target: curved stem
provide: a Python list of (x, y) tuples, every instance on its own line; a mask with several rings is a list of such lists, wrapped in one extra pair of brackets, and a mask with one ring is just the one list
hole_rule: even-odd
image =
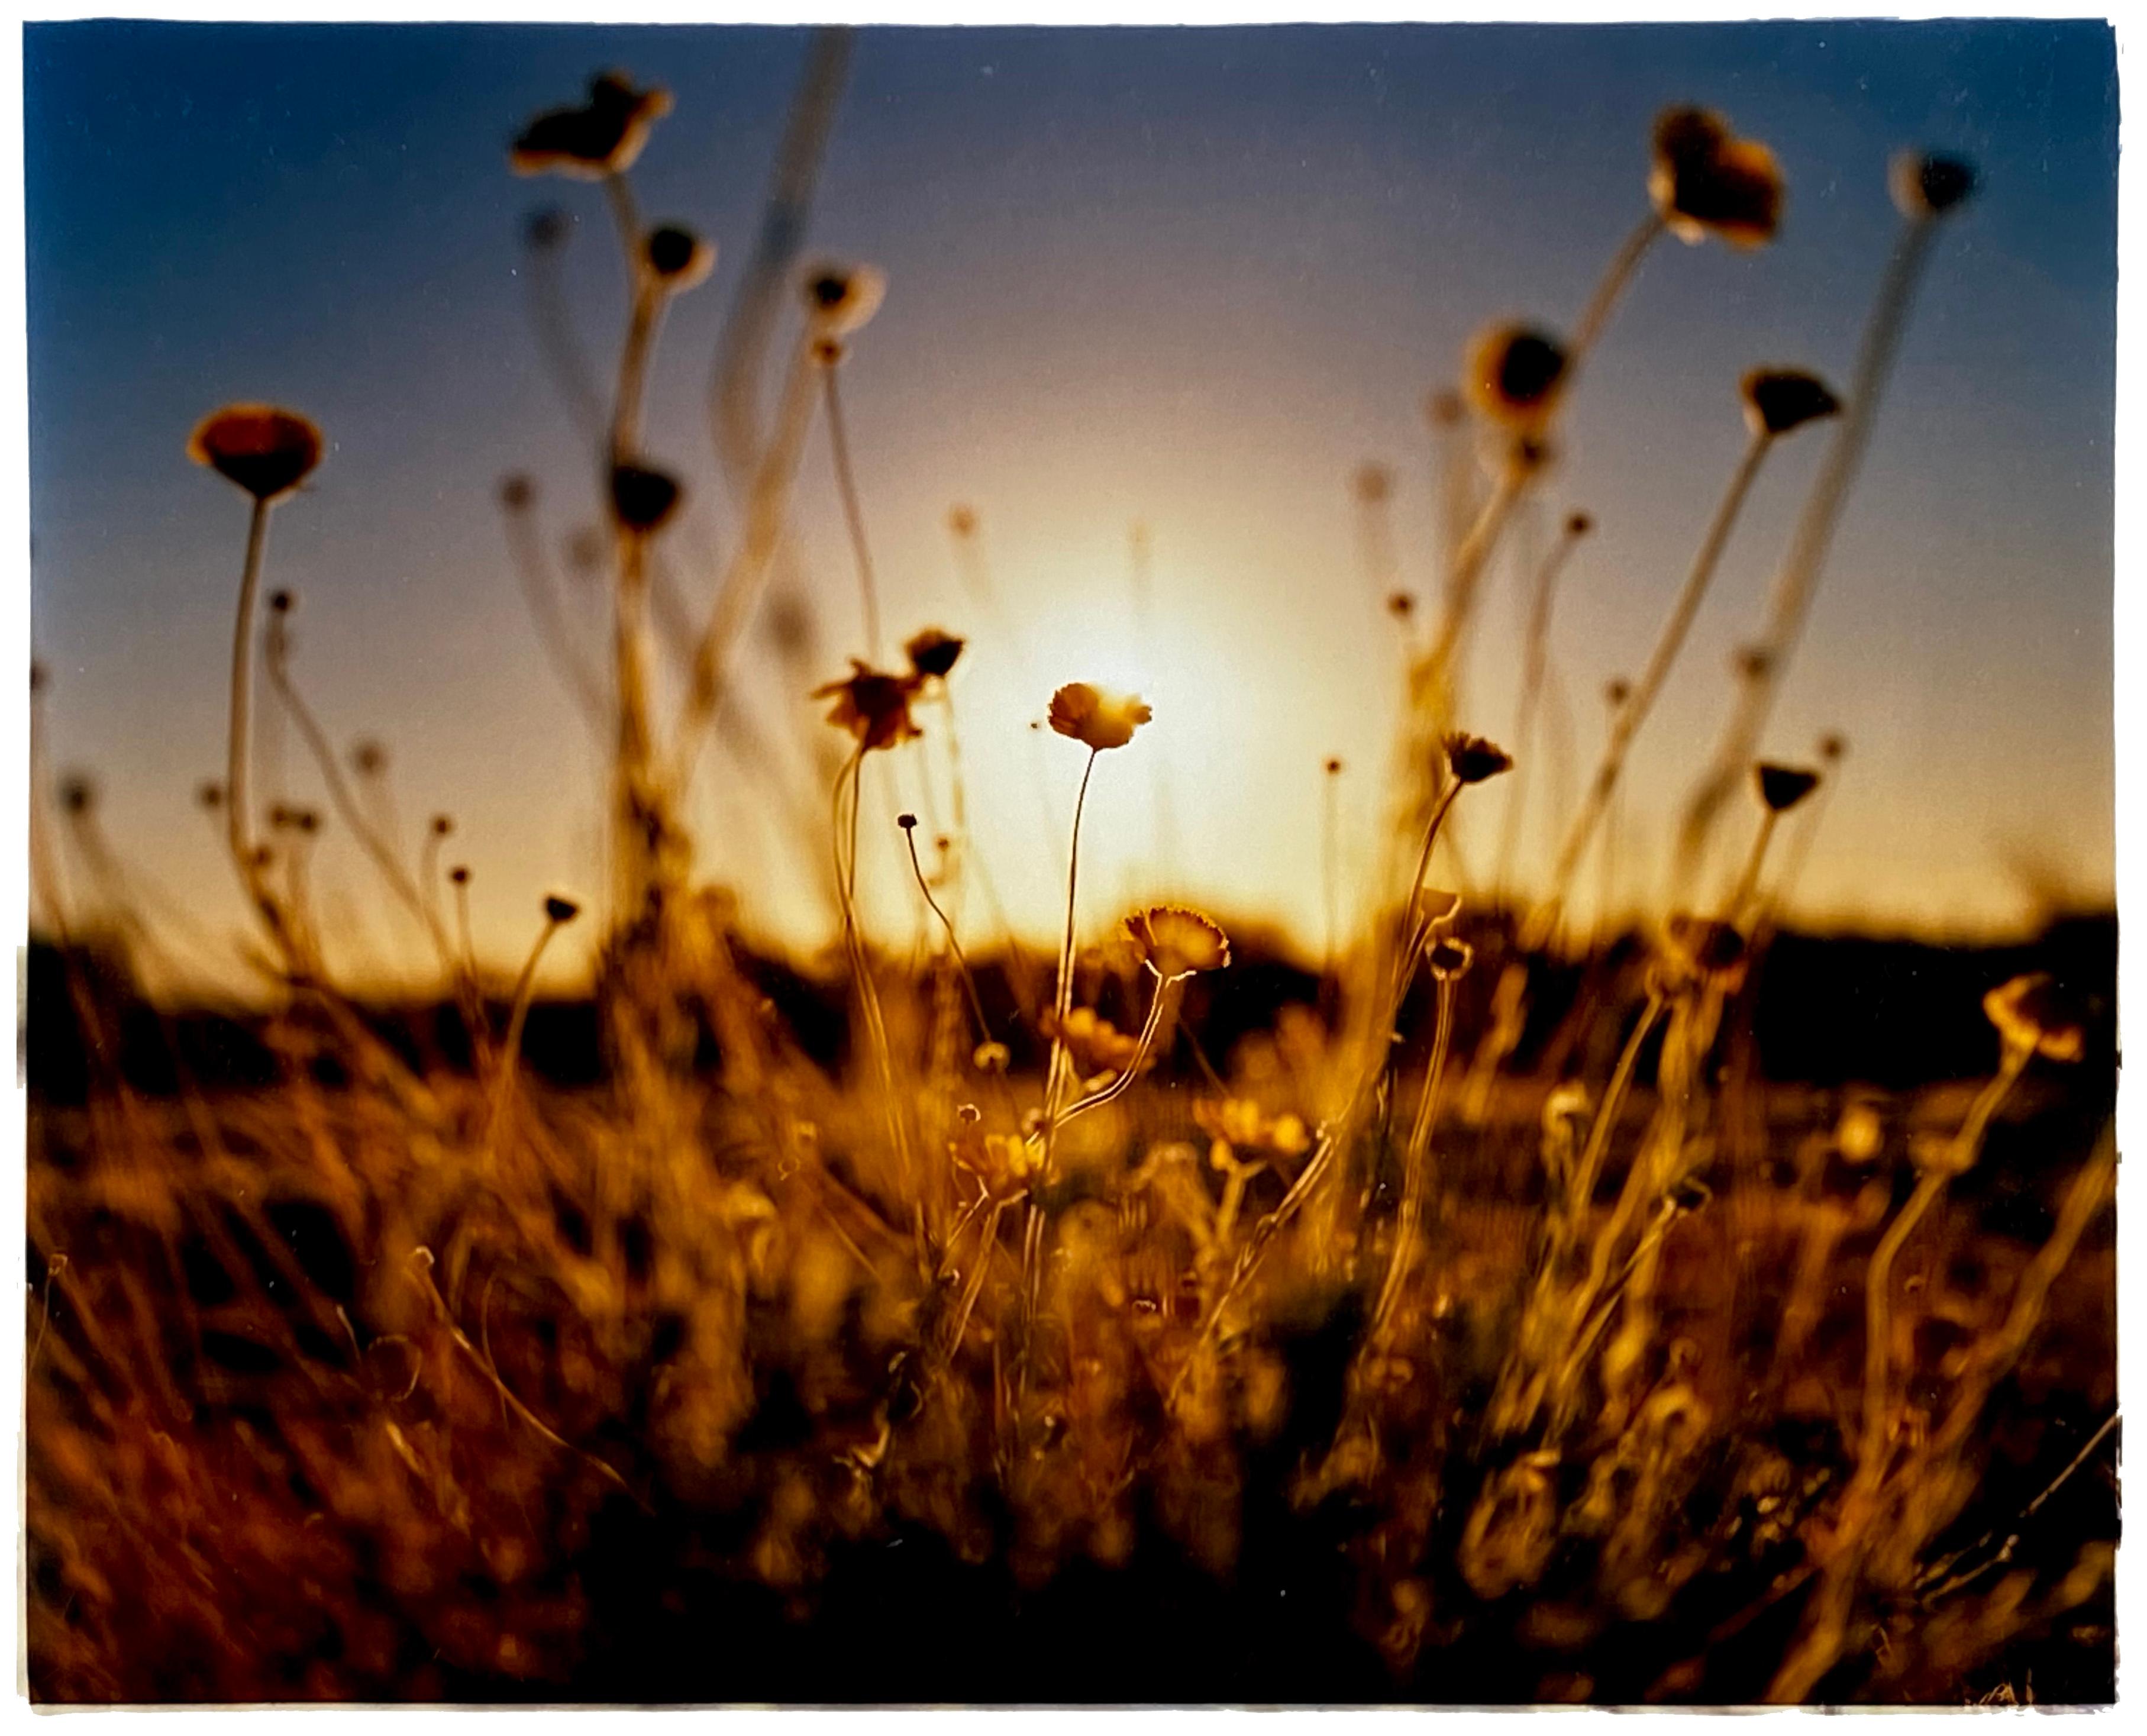
[(1549, 640), (1555, 584), (1561, 570), (1579, 541), (1579, 534), (1567, 528), (1537, 568), (1526, 634), (1522, 678), (1514, 746), (1516, 761), (1503, 821), (1493, 885), (1501, 898), (1509, 894), (1512, 860), (1519, 842), (1532, 763), (1535, 726), (1549, 661)]
[(942, 927), (978, 1028), (980, 1043), (991, 1041), (991, 1034), (977, 988), (958, 939), (953, 923), (934, 898), (921, 868), (913, 828), (904, 828), (903, 834), (917, 885), (924, 901)]
[(1084, 772), (1074, 808), (1068, 855), (1066, 915), (1060, 950), (1055, 992), (1052, 1044), (1047, 1068), (1045, 1118), (1047, 1131), (1054, 1119), (1062, 1090), (1061, 1074), (1067, 1060), (1063, 1033), (1071, 1007), (1079, 839), (1085, 798), (1099, 749), (1091, 748)]
[(1402, 1198), (1389, 1267), (1374, 1313), (1370, 1343), (1383, 1343), (1413, 1261), (1423, 1213), (1427, 1155), (1436, 1118), (1452, 1032), (1454, 983), (1449, 978), (1439, 982), (1435, 1033), (1422, 1092), (1405, 1151)]
[(229, 724), (226, 786), (227, 843), (247, 893), (274, 928), (279, 927), (273, 914), (273, 902), (263, 882), (255, 860), (249, 783), (252, 685), (253, 622), (265, 551), (270, 502), (258, 498), (253, 506), (235, 623), (229, 695)]
[(535, 973), (541, 956), (562, 923), (549, 917), (527, 958), (514, 987), (511, 1012), (499, 1063), (499, 1069), (488, 1116), (484, 1148), (488, 1163), (493, 1158), (498, 1128), (512, 1098), (523, 1032), (533, 993)]
[(1051, 1130), (1054, 1131), (1079, 1115), (1104, 1105), (1127, 1092), (1139, 1074), (1174, 1008), (1184, 976), (1159, 979), (1139, 1038), (1136, 1053), (1127, 1068), (1109, 1084), (1064, 1109), (1057, 1117)]
[(1652, 211), (1634, 227), (1610, 260), (1574, 328), (1568, 347), (1565, 377), (1560, 392), (1569, 392), (1581, 364), (1599, 340), (1617, 303), (1654, 242), (1665, 232), (1661, 217)]

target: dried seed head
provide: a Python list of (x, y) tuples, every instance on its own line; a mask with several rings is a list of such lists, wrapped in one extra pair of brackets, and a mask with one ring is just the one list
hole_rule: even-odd
[(1577, 511), (1569, 514), (1564, 525), (1565, 534), (1570, 538), (1578, 539), (1590, 534), (1594, 528), (1594, 522), (1591, 515), (1584, 511)]
[(545, 916), (553, 925), (563, 925), (572, 921), (578, 915), (580, 908), (577, 901), (553, 893), (544, 898), (543, 906)]
[(78, 816), (88, 813), (95, 804), (96, 789), (94, 783), (87, 774), (77, 773), (66, 775), (59, 782), (58, 794), (61, 806), (68, 814)]
[(712, 273), (716, 259), (715, 245), (682, 226), (665, 223), (650, 231), (644, 245), (644, 254), (650, 270), (669, 293), (680, 293), (703, 281)]
[(633, 463), (615, 465), (610, 475), (613, 509), (619, 523), (629, 530), (646, 535), (661, 528), (674, 513), (682, 497), (679, 483), (662, 470)]
[(1567, 353), (1559, 341), (1543, 331), (1514, 323), (1499, 323), (1484, 328), (1470, 343), (1464, 364), (1464, 383), (1469, 402), (1484, 418), (1509, 432), (1522, 435), (1540, 434), (1554, 409), (1567, 368)]
[(1338, 757), (1329, 757), (1324, 763), (1324, 770), (1329, 776), (1339, 775), (1344, 770), (1344, 762)]
[(1455, 981), (1468, 971), (1473, 962), (1473, 948), (1465, 942), (1447, 936), (1442, 936), (1433, 943), (1426, 955), (1427, 962), (1434, 978), (1443, 982)]
[(851, 676), (813, 689), (811, 698), (833, 699), (826, 721), (850, 733), (864, 752), (885, 749), (921, 735), (908, 709), (919, 687), (919, 678), (913, 675), (897, 675), (874, 669), (861, 659), (853, 658)]
[(458, 887), (465, 886), (470, 882), (471, 871), (466, 865), (458, 864), (450, 868), (448, 877), (451, 882)]
[(1417, 600), (1414, 594), (1406, 591), (1397, 591), (1389, 594), (1386, 602), (1387, 612), (1399, 621), (1406, 622), (1413, 617)]
[(936, 628), (923, 629), (904, 643), (904, 652), (915, 674), (920, 678), (945, 678), (961, 656), (966, 641)]
[(819, 338), (841, 338), (854, 333), (869, 321), (884, 298), (886, 282), (883, 273), (868, 265), (823, 263), (809, 268), (803, 278), (803, 290), (808, 318)]
[(913, 832), (918, 823), (915, 813), (905, 812), (897, 815), (897, 823), (899, 828), (906, 832)]
[(1762, 803), (1771, 811), (1777, 813), (1787, 812), (1805, 798), (1819, 783), (1819, 774), (1809, 769), (1789, 767), (1770, 763), (1759, 763), (1754, 767), (1754, 784)]
[(450, 816), (444, 813), (433, 815), (430, 823), (430, 829), (433, 837), (443, 838), (451, 834), (453, 829), (453, 823)]
[(1441, 748), (1449, 770), (1459, 783), (1465, 785), (1480, 783), (1511, 769), (1512, 758), (1487, 738), (1457, 733), (1444, 737)]
[(1748, 423), (1754, 433), (1779, 438), (1811, 421), (1837, 415), (1842, 408), (1837, 396), (1815, 375), (1801, 370), (1759, 368), (1746, 373), (1739, 383)]

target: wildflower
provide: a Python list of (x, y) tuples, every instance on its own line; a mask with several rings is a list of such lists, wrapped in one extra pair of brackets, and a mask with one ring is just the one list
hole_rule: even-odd
[(192, 461), (212, 468), (264, 503), (278, 500), (295, 489), (319, 463), (323, 449), (319, 428), (302, 415), (265, 404), (240, 403), (226, 406), (208, 416), (193, 430), (186, 449)]
[(918, 678), (945, 678), (958, 659), (965, 646), (965, 640), (934, 628), (924, 629), (904, 643), (903, 650), (915, 674)]
[(1491, 423), (1522, 436), (1539, 436), (1549, 420), (1566, 371), (1567, 356), (1562, 343), (1544, 333), (1518, 324), (1501, 323), (1488, 327), (1473, 340), (1467, 356), (1463, 383), (1475, 409)]
[(648, 534), (661, 528), (674, 513), (682, 493), (678, 482), (664, 472), (633, 463), (614, 465), (610, 477), (613, 508), (620, 523), (630, 530)]
[[(1196, 1123), (1219, 1146), (1230, 1152), (1264, 1151), (1289, 1158), (1299, 1155), (1310, 1148), (1310, 1135), (1302, 1118), (1292, 1113), (1269, 1118), (1254, 1101), (1228, 1097), (1219, 1102), (1197, 1102), (1194, 1113)], [(1220, 1168), (1211, 1152), (1211, 1166)]]
[(1344, 769), (1343, 761), (1338, 757), (1329, 757), (1324, 763), (1324, 771), (1330, 776), (1339, 775)]
[(1386, 604), (1387, 611), (1398, 620), (1405, 622), (1411, 618), (1414, 613), (1417, 600), (1413, 593), (1404, 591), (1396, 591), (1389, 596)]
[(1392, 470), (1378, 463), (1366, 463), (1357, 470), (1353, 479), (1354, 490), (1359, 501), (1368, 507), (1384, 503), (1391, 495), (1394, 479)]
[(1889, 191), (1898, 210), (1911, 220), (1926, 220), (1945, 214), (1972, 194), (1977, 184), (1976, 171), (1966, 160), (1944, 154), (1908, 151), (1895, 156), (1889, 168)]
[(803, 287), (808, 316), (818, 337), (839, 338), (851, 334), (869, 322), (885, 295), (885, 278), (870, 266), (826, 263), (812, 268), (806, 275)]
[(278, 617), (287, 618), (294, 611), (296, 599), (293, 593), (287, 589), (280, 588), (272, 593), (268, 599), (268, 604), (271, 613)]
[(450, 868), (448, 878), (456, 887), (468, 886), (471, 878), (471, 871), (466, 865), (458, 864)]
[(1180, 907), (1158, 906), (1127, 918), (1122, 928), (1145, 965), (1164, 981), (1227, 967), (1231, 958), (1227, 936), (1219, 926), (1199, 912)]
[(955, 1165), (977, 1177), (993, 1199), (1004, 1201), (1020, 1195), (1040, 1167), (1037, 1154), (1027, 1142), (1018, 1136), (981, 1133), (972, 1123), (948, 1146)]
[(874, 669), (861, 659), (852, 658), (852, 675), (813, 690), (811, 698), (833, 699), (826, 721), (851, 732), (863, 752), (885, 748), (922, 735), (910, 714), (909, 706), (917, 692), (917, 677), (894, 675)]
[(1578, 538), (1590, 534), (1595, 526), (1592, 515), (1584, 511), (1577, 511), (1569, 514), (1565, 522), (1565, 534), (1570, 538)]
[(1152, 720), (1152, 709), (1136, 696), (1114, 694), (1084, 682), (1063, 685), (1052, 695), (1048, 718), (1053, 731), (1077, 741), (1095, 751), (1123, 747), (1129, 743), (1137, 728)]
[(1699, 244), (1711, 233), (1739, 248), (1753, 248), (1772, 240), (1779, 225), (1784, 186), (1775, 156), (1763, 143), (1734, 137), (1721, 115), (1682, 105), (1664, 110), (1654, 124), (1649, 193), (1657, 212), (1670, 231), (1690, 244)]
[(1758, 368), (1747, 373), (1740, 382), (1740, 393), (1744, 401), (1746, 421), (1754, 433), (1779, 438), (1811, 421), (1837, 415), (1842, 408), (1837, 396), (1816, 376), (1801, 370)]
[(1485, 738), (1457, 733), (1445, 736), (1441, 747), (1449, 771), (1460, 784), (1473, 784), (1484, 782), (1512, 768), (1512, 757)]
[(1139, 1040), (1134, 1034), (1119, 1030), (1111, 1021), (1098, 1014), (1093, 1008), (1079, 1007), (1070, 1009), (1062, 1020), (1054, 1011), (1046, 1011), (1042, 1018), (1043, 1033), (1061, 1044), (1072, 1059), (1076, 1073), (1084, 1078), (1109, 1073), (1122, 1073), (1133, 1066), (1140, 1052)]
[(897, 823), (899, 828), (906, 832), (913, 831), (918, 823), (917, 817), (913, 813), (903, 812), (897, 815)]
[(543, 908), (548, 920), (554, 925), (562, 925), (572, 922), (578, 915), (580, 907), (577, 902), (563, 895), (553, 893), (545, 897)]
[(2053, 978), (2044, 972), (2018, 976), (1985, 993), (1983, 1009), (2008, 1047), (2060, 1062), (2078, 1062), (2084, 1050), (2084, 1033), (2080, 1019), (2065, 1007)]
[(643, 248), (649, 268), (668, 292), (675, 295), (695, 286), (711, 274), (717, 256), (713, 244), (682, 227), (665, 224), (651, 230)]
[(1809, 770), (1762, 762), (1754, 767), (1756, 788), (1763, 803), (1773, 813), (1785, 813), (1800, 803), (1819, 783), (1819, 774)]
[(669, 93), (657, 88), (638, 91), (625, 73), (608, 71), (592, 79), (588, 103), (579, 107), (563, 107), (538, 113), (513, 143), (509, 162), (515, 173), (528, 175), (553, 172), (577, 179), (599, 180), (628, 169), (641, 153), (654, 123), (669, 112), (673, 103)]
[(1425, 956), (1434, 978), (1442, 982), (1455, 981), (1467, 972), (1473, 962), (1473, 949), (1466, 942), (1442, 935), (1434, 942)]

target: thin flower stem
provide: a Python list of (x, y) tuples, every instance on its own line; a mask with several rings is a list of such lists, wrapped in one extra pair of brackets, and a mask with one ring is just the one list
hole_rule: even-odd
[[(836, 885), (842, 908), (844, 939), (879, 1078), (883, 1112), (889, 1142), (896, 1156), (903, 1188), (912, 1198), (913, 1231), (920, 1250), (923, 1244), (923, 1200), (915, 1191), (911, 1154), (902, 1118), (891, 1047), (862, 933), (855, 900), (858, 827), (864, 748), (862, 744), (853, 751), (836, 778), (833, 790), (832, 833)], [(843, 794), (846, 781), (849, 790), (848, 819), (843, 820)]]
[(834, 472), (858, 571), (868, 653), (873, 662), (878, 663), (881, 652), (881, 626), (875, 576), (864, 525), (861, 499), (853, 473), (846, 428), (838, 385), (838, 363), (831, 361), (821, 364), (825, 415), (829, 433)]
[[(1085, 799), (1099, 750), (1091, 748), (1084, 772), (1074, 808), (1068, 855), (1066, 914), (1055, 988), (1053, 1028), (1046, 1079), (1045, 1124), (1048, 1139), (1063, 1089), (1061, 1074), (1067, 1060), (1063, 1029), (1071, 1009), (1079, 840)], [(1048, 1150), (1047, 1143), (1046, 1171), (1048, 1174)]]
[(1582, 363), (1592, 351), (1607, 326), (1612, 313), (1650, 248), (1665, 231), (1661, 216), (1652, 211), (1636, 225), (1611, 258), (1574, 329), (1567, 350), (1567, 363), (1560, 391), (1568, 393)]
[(924, 900), (944, 932), (978, 1031), (979, 1042), (991, 1041), (991, 1033), (977, 989), (950, 918), (934, 898), (923, 871), (916, 848), (913, 828), (903, 828), (903, 835), (916, 883)]
[(1517, 766), (1509, 783), (1493, 884), (1501, 897), (1509, 893), (1513, 858), (1519, 843), (1532, 765), (1536, 722), (1549, 663), (1549, 639), (1557, 578), (1581, 538), (1569, 525), (1537, 569), (1527, 627), (1514, 749)]
[(1842, 418), (1807, 500), (1778, 573), (1754, 657), (1709, 771), (1689, 798), (1681, 821), (1675, 858), (1679, 884), (1689, 885), (1704, 853), (1714, 822), (1750, 758), (1772, 708), (1786, 663), (1794, 648), (1866, 447), (1936, 225), (1933, 219), (1911, 218), (1899, 237), (1864, 333)]
[(1452, 1032), (1454, 985), (1452, 978), (1439, 981), (1434, 1038), (1415, 1118), (1405, 1149), (1402, 1196), (1389, 1267), (1375, 1308), (1369, 1343), (1384, 1343), (1404, 1285), (1413, 1263), (1423, 1214), (1429, 1148), (1436, 1119)]
[(1779, 811), (1769, 807), (1764, 815), (1744, 868), (1723, 908), (1720, 921), (1734, 924), (1752, 900), (1756, 891), (1768, 849), (1781, 818)]
[(1159, 979), (1132, 1061), (1114, 1082), (1067, 1108), (1057, 1116), (1053, 1128), (1063, 1126), (1079, 1115), (1104, 1106), (1125, 1093), (1137, 1078), (1175, 1008), (1183, 976)]
[(1647, 663), (1623, 706), (1614, 714), (1608, 743), (1581, 808), (1571, 823), (1555, 863), (1549, 898), (1530, 926), (1539, 945), (1556, 921), (1558, 908), (1616, 789), (1634, 740), (1659, 696), (1714, 576), (1731, 532), (1774, 440), (1763, 431), (1751, 437), (1699, 548), (1684, 585), (1661, 628)]
[(512, 1101), (523, 1037), (533, 993), (535, 973), (543, 952), (563, 923), (549, 915), (518, 976), (513, 990), (510, 1015), (499, 1061), (499, 1069), (488, 1111), (483, 1148), (488, 1163), (496, 1160), (496, 1142), (502, 1122)]
[(252, 821), (249, 778), (252, 698), (253, 624), (260, 577), (264, 562), (270, 502), (257, 498), (251, 513), (234, 631), (229, 697), (229, 730), (225, 798), (228, 845), (248, 897), (281, 938), (281, 925), (256, 862)]

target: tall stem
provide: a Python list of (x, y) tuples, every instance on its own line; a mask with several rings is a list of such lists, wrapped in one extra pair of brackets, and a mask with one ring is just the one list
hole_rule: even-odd
[(881, 629), (876, 583), (863, 520), (860, 495), (856, 484), (838, 386), (838, 363), (831, 361), (822, 363), (825, 413), (829, 432), (834, 471), (858, 575), (868, 654), (876, 663), (881, 653)]
[(485, 1148), (488, 1161), (493, 1155), (498, 1129), (512, 1098), (523, 1033), (533, 993), (534, 977), (540, 958), (561, 923), (549, 917), (527, 958), (514, 987), (511, 1012), (499, 1064), (499, 1071), (488, 1116)]
[(1503, 896), (1509, 893), (1512, 860), (1519, 845), (1532, 767), (1535, 725), (1549, 662), (1549, 638), (1557, 578), (1578, 543), (1579, 534), (1568, 528), (1537, 568), (1526, 633), (1522, 680), (1514, 745), (1517, 763), (1501, 827), (1501, 834), (1493, 886)]
[(1796, 643), (1875, 420), (1878, 401), (1888, 378), (1936, 223), (1931, 218), (1910, 218), (1898, 240), (1864, 334), (1843, 417), (1804, 507), (1777, 577), (1757, 651), (1709, 769), (1689, 798), (1681, 822), (1675, 860), (1681, 885), (1696, 871), (1714, 822), (1750, 758), (1773, 704), (1783, 670)]
[(1086, 795), (1099, 751), (1092, 748), (1084, 768), (1074, 812), (1068, 855), (1066, 914), (1058, 961), (1054, 1000), (1052, 1044), (1047, 1068), (1045, 1123), (1048, 1131), (1054, 1120), (1063, 1089), (1062, 1078), (1068, 1059), (1063, 1038), (1064, 1025), (1071, 1010), (1079, 840)]
[(1439, 981), (1434, 1039), (1422, 1092), (1405, 1151), (1402, 1198), (1389, 1268), (1374, 1316), (1372, 1342), (1383, 1341), (1414, 1256), (1415, 1244), (1422, 1218), (1429, 1146), (1435, 1123), (1453, 1025), (1454, 982), (1449, 978)]
[(1568, 348), (1565, 378), (1560, 390), (1568, 393), (1580, 366), (1599, 338), (1616, 305), (1654, 243), (1665, 230), (1661, 217), (1652, 211), (1636, 225), (1611, 258), (1574, 329)]
[(1609, 738), (1583, 804), (1569, 828), (1556, 862), (1549, 899), (1549, 918), (1539, 910), (1534, 928), (1540, 929), (1554, 922), (1557, 910), (1614, 793), (1633, 741), (1649, 713), (1687, 637), (1701, 603), (1711, 584), (1729, 536), (1773, 440), (1763, 431), (1751, 437), (1704, 537), (1684, 585), (1664, 623), (1648, 663), (1628, 698), (1614, 716)]
[(1751, 900), (1757, 888), (1764, 858), (1780, 818), (1779, 812), (1769, 807), (1764, 813), (1744, 868), (1723, 908), (1721, 920), (1734, 923)]

